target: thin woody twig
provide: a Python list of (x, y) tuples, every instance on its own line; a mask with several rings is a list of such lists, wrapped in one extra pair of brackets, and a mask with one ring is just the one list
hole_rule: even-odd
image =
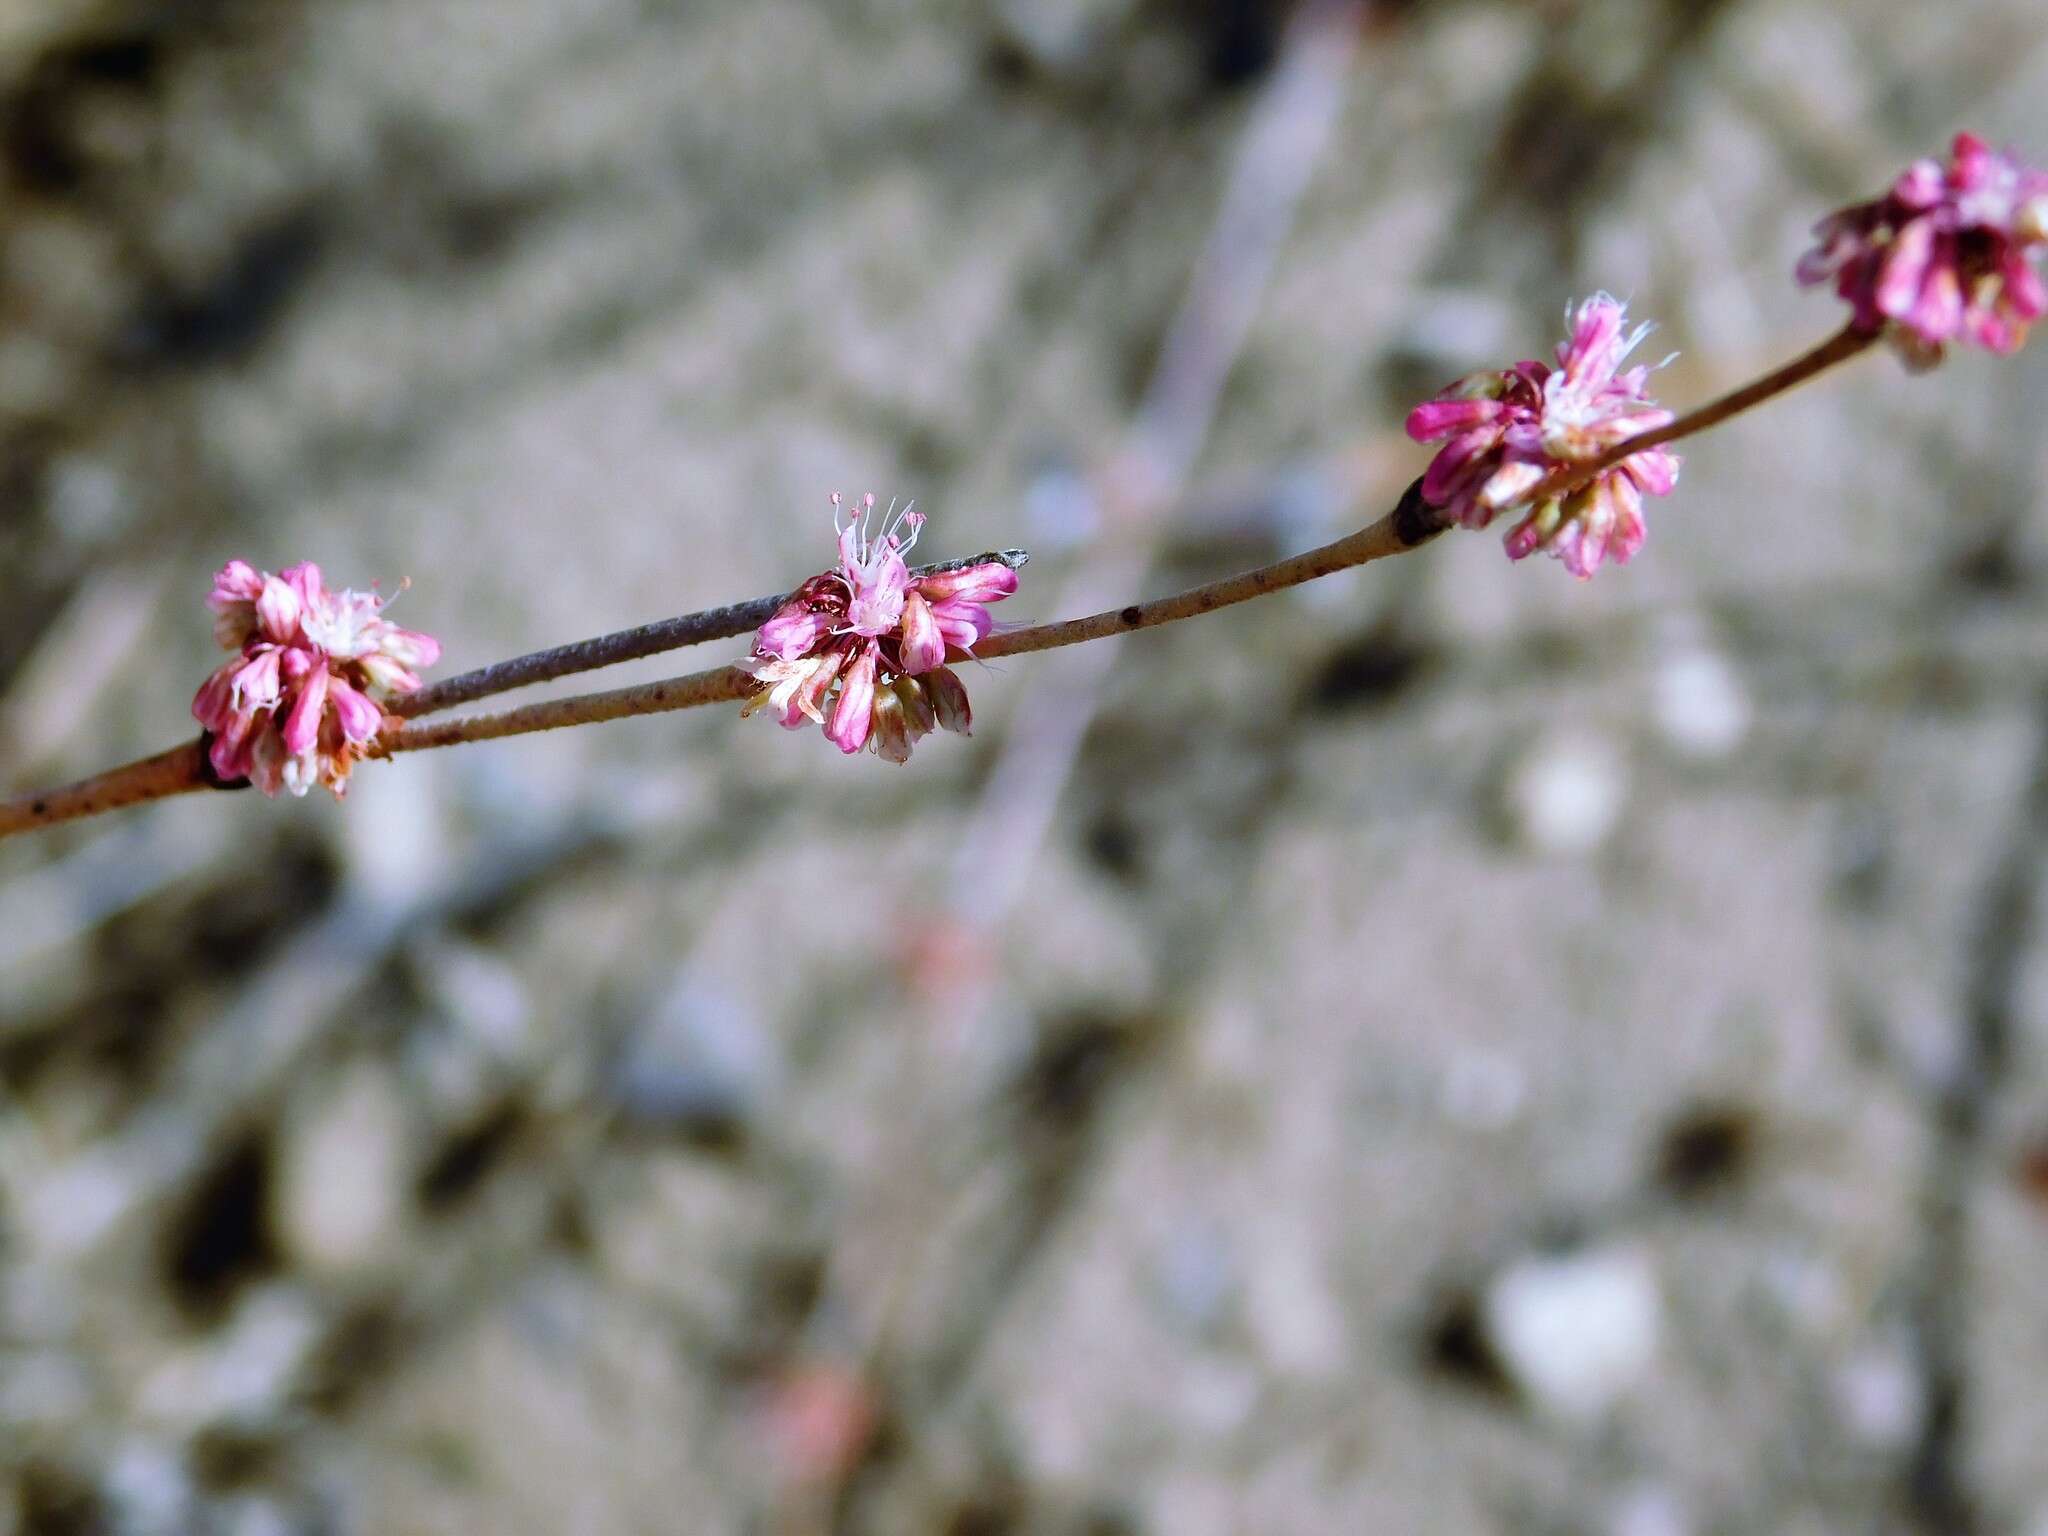
[[(976, 650), (982, 660), (1048, 650), (1186, 619), (1420, 547), (1445, 529), (1443, 515), (1422, 500), (1418, 479), (1389, 514), (1351, 535), (1289, 559), (1163, 599), (990, 636)], [(723, 667), (656, 682), (423, 726), (395, 717), (368, 754), (382, 756), (737, 700), (758, 691), (759, 682), (737, 668)], [(206, 788), (236, 788), (213, 779), (202, 739), (63, 787), (0, 802), (0, 837)], [(763, 620), (783, 598), (777, 596), (541, 652), (447, 681), (433, 708), (684, 644), (737, 632), (713, 629), (745, 611)], [(1659, 430), (1629, 440), (1601, 458), (1555, 479), (1568, 486), (1631, 454), (1717, 425), (1865, 350), (1873, 338), (1846, 330), (1792, 362)], [(997, 559), (1014, 567), (1025, 559), (1021, 551), (1009, 550), (925, 568), (936, 571)]]
[[(516, 689), (697, 644), (746, 634), (758, 628), (790, 594), (782, 593), (657, 621), (636, 627), (519, 656), (436, 682), (393, 701), (386, 712), (413, 719)], [(1016, 571), (1030, 558), (1023, 549), (1009, 548), (915, 568), (914, 575), (921, 576), (988, 563), (1001, 563)]]
[(1860, 331), (1851, 325), (1779, 368), (1694, 411), (1674, 418), (1663, 426), (1623, 440), (1591, 460), (1556, 472), (1532, 488), (1523, 501), (1534, 506), (1587, 485), (1604, 471), (1638, 453), (1702, 432), (1788, 391), (1870, 348), (1879, 338), (1879, 333)]
[(100, 814), (130, 805), (214, 787), (205, 775), (207, 763), (199, 742), (188, 742), (175, 748), (62, 787), (0, 803), (0, 836)]
[[(1449, 526), (1421, 498), (1418, 479), (1390, 513), (1360, 531), (1300, 555), (1165, 598), (1078, 618), (991, 635), (977, 646), (975, 658), (986, 660), (1059, 648), (1200, 616), (1345, 569), (1411, 551), (1434, 538)], [(739, 700), (759, 691), (763, 684), (737, 667), (724, 667), (604, 692), (542, 702), (484, 716), (470, 716), (424, 726), (408, 724), (387, 732), (378, 744), (380, 755), (423, 750)]]

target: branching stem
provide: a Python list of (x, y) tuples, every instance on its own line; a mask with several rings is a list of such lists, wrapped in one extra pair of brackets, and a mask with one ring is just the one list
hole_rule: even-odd
[[(445, 721), (418, 723), (423, 715), (513, 689), (697, 643), (744, 634), (764, 621), (787, 594), (778, 594), (532, 653), (436, 683), (391, 705), (391, 718), (369, 755), (386, 756), (744, 699), (761, 685), (730, 665), (643, 684)], [(1445, 530), (1443, 518), (1422, 500), (1418, 479), (1391, 512), (1359, 531), (1303, 554), (1165, 598), (989, 636), (976, 650), (982, 660), (1037, 652), (1181, 621), (1418, 548)], [(0, 837), (209, 787), (234, 788), (213, 782), (201, 744), (190, 743), (58, 789), (0, 802)], [(1530, 501), (1567, 493), (1631, 454), (1702, 432), (1787, 391), (1862, 352), (1877, 338), (1850, 328), (1751, 383), (1662, 427), (1624, 442), (1594, 460), (1555, 475), (1532, 492)], [(923, 568), (932, 572), (995, 560), (1017, 569), (1027, 557), (1013, 548)]]

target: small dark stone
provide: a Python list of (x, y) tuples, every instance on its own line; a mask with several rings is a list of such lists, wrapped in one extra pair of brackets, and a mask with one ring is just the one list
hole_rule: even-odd
[(249, 234), (209, 279), (186, 292), (165, 286), (149, 294), (131, 319), (121, 345), (122, 360), (165, 366), (186, 366), (235, 360), (249, 354), (268, 334), (302, 290), (327, 248), (333, 229), (321, 211), (310, 206), (291, 211)]
[(1139, 880), (1143, 873), (1143, 839), (1138, 829), (1127, 816), (1109, 810), (1086, 826), (1084, 845), (1090, 855), (1104, 870), (1126, 881)]
[(48, 1461), (32, 1460), (22, 1469), (17, 1482), (17, 1499), (21, 1530), (28, 1536), (93, 1536), (110, 1528), (108, 1512), (90, 1483), (75, 1468)]
[(266, 1135), (258, 1131), (246, 1135), (218, 1160), (171, 1222), (165, 1234), (164, 1263), (169, 1290), (188, 1311), (207, 1318), (219, 1314), (242, 1284), (275, 1270), (280, 1255), (269, 1225), (270, 1154)]
[(1757, 1134), (1756, 1116), (1743, 1106), (1724, 1103), (1698, 1104), (1684, 1111), (1664, 1129), (1656, 1159), (1656, 1180), (1663, 1189), (1679, 1199), (1697, 1199), (1721, 1192), (1742, 1181), (1755, 1161)]
[(1308, 709), (1319, 712), (1357, 707), (1376, 708), (1390, 704), (1425, 675), (1434, 657), (1427, 647), (1386, 626), (1378, 626), (1346, 642), (1321, 665), (1309, 685), (1304, 702)]
[(745, 1148), (750, 1121), (778, 1071), (775, 1056), (758, 1019), (723, 994), (683, 982), (623, 1041), (604, 1078), (605, 1091), (626, 1125), (640, 1132), (671, 1136), (707, 1152), (737, 1153)]
[(506, 1103), (446, 1141), (421, 1174), (415, 1192), (422, 1207), (432, 1212), (446, 1212), (474, 1192), (509, 1151), (523, 1120), (518, 1105)]
[(1056, 1126), (1075, 1128), (1085, 1123), (1118, 1070), (1127, 1061), (1131, 1042), (1141, 1031), (1128, 1021), (1084, 1013), (1049, 1024), (1037, 1053), (1018, 1083), (1022, 1098), (1034, 1119)]
[(1424, 1365), (1433, 1372), (1491, 1395), (1511, 1395), (1508, 1377), (1487, 1336), (1477, 1291), (1461, 1286), (1445, 1292), (1435, 1304), (1422, 1332), (1420, 1351)]

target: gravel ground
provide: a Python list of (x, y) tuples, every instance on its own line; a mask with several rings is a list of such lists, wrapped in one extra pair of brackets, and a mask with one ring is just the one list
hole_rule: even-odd
[[(1878, 357), (1698, 442), (1638, 561), (1585, 586), (1471, 535), (1238, 612), (1112, 643), (1097, 679), (1026, 657), (975, 674), (976, 737), (930, 742), (900, 771), (718, 709), (365, 768), (347, 805), (198, 796), (0, 846), (0, 1533), (356, 1532), (1575, 1533), (2048, 1533), (2048, 928), (2048, 577), (2042, 515), (2048, 351), (1912, 377)], [(1787, 278), (1809, 222), (1964, 126), (2048, 155), (2048, 55), (2032, 0), (1374, 5), (1334, 73), (1331, 28), (1257, 0), (868, 0), (681, 5), (648, 0), (16, 0), (0, 17), (0, 777), (27, 788), (174, 742), (210, 657), (204, 577), (228, 556), (412, 583), (401, 617), (444, 637), (449, 667), (785, 586), (825, 562), (828, 490), (916, 496), (934, 558), (1019, 543), (1035, 556), (1003, 618), (1052, 618), (1106, 566), (1160, 592), (1330, 537), (1386, 507), (1422, 465), (1400, 416), (1445, 378), (1550, 345), (1564, 300), (1604, 286), (1661, 322), (1665, 399), (1700, 401), (1819, 339), (1838, 317)], [(1216, 230), (1236, 207), (1281, 239), (1269, 274)], [(1181, 335), (1230, 368), (1209, 421)], [(1190, 472), (1130, 488), (1166, 442), (1192, 451)]]

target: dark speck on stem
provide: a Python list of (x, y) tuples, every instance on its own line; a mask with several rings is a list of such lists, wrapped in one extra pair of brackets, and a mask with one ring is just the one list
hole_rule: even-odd
[(1131, 605), (1120, 611), (1119, 618), (1121, 623), (1126, 627), (1135, 627), (1141, 622), (1143, 615), (1142, 607), (1135, 605)]

